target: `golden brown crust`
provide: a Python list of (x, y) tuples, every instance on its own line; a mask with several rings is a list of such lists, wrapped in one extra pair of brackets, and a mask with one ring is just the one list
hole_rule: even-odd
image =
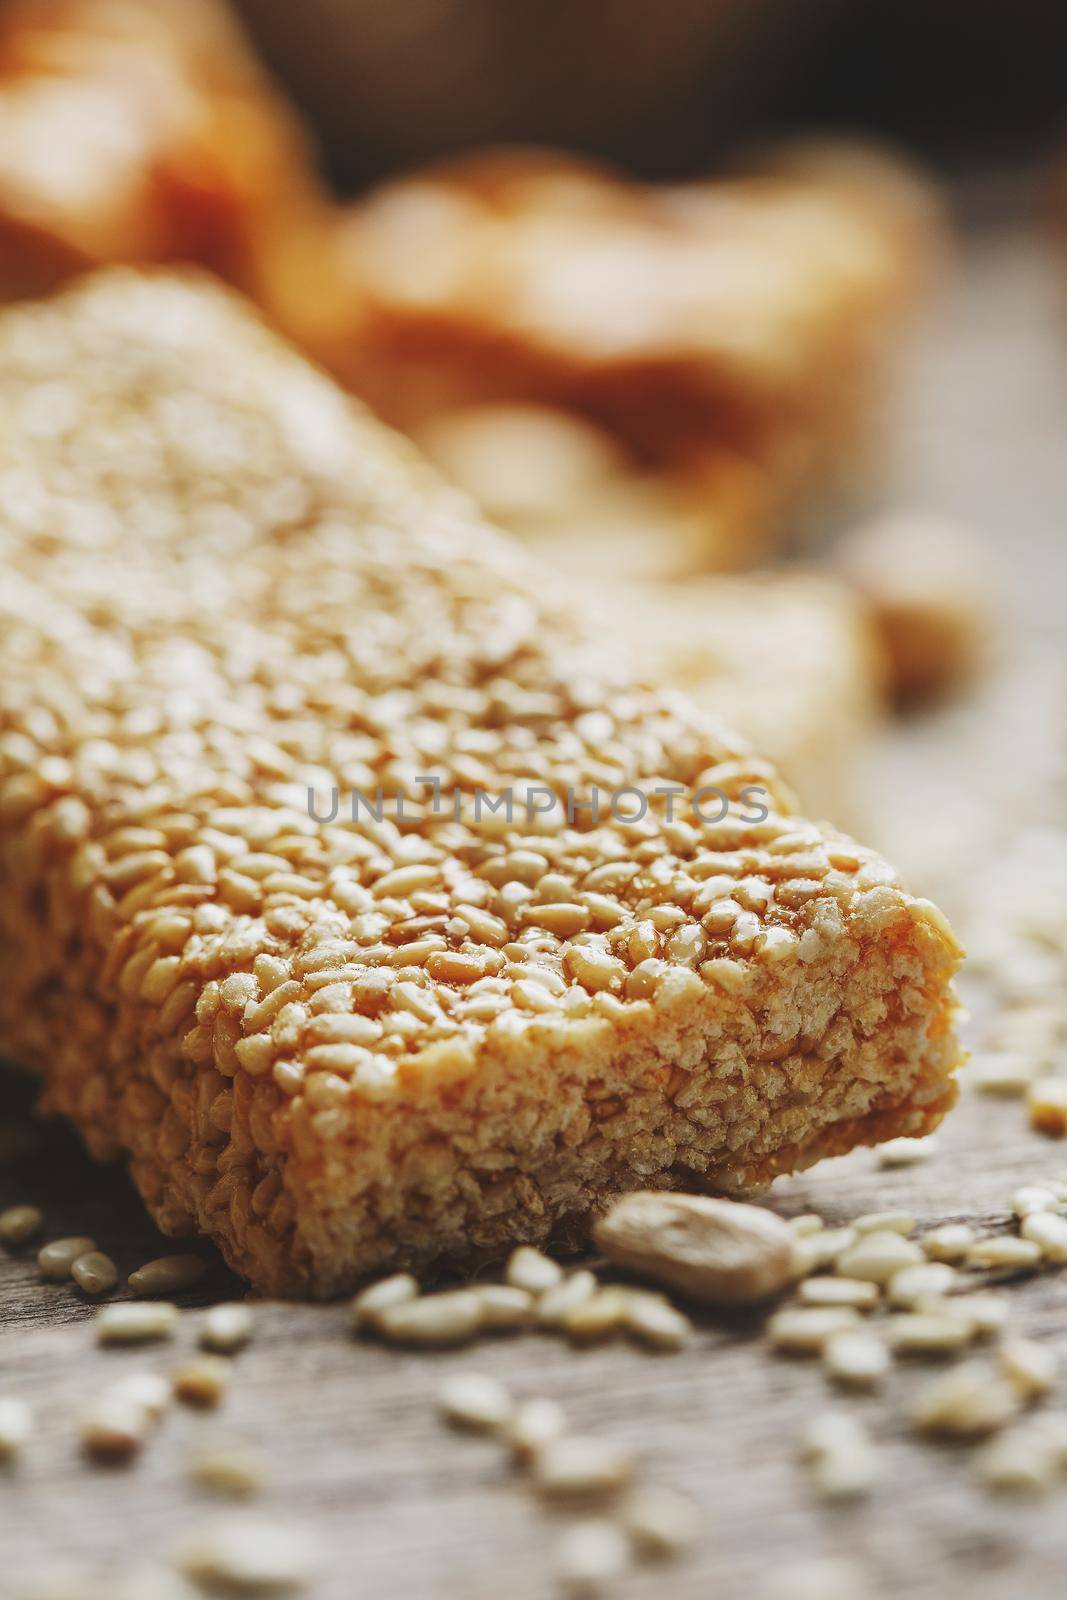
[[(269, 336), (229, 295), (194, 282), (114, 272), (54, 301), (0, 317), (2, 448), (0, 667), (0, 1048), (43, 1078), (45, 1107), (71, 1118), (97, 1156), (124, 1155), (153, 1215), (167, 1232), (202, 1231), (262, 1290), (326, 1295), (393, 1261), (419, 1264), (581, 1225), (618, 1189), (690, 1181), (734, 1189), (885, 1128), (926, 1127), (947, 1106), (956, 1059), (951, 978), (960, 951), (936, 908), (910, 897), (876, 854), (794, 815), (775, 775), (711, 718), (641, 681), (564, 606), (545, 599), (543, 581), (413, 454)], [(307, 785), (328, 808), (330, 784), (393, 797), (381, 818), (309, 815)], [(661, 788), (722, 789), (732, 807), (722, 822), (673, 808)], [(571, 789), (586, 802), (594, 785), (605, 795), (630, 785), (632, 807), (566, 818), (558, 801)], [(417, 780), (429, 772), (459, 809), (430, 810)], [(511, 790), (518, 808), (510, 821), (477, 801)], [(769, 815), (755, 819), (748, 785), (765, 789)], [(529, 792), (538, 783), (557, 803), (549, 813)]]

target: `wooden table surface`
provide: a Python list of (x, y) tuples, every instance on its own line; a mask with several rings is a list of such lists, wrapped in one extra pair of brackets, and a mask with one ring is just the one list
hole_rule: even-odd
[[(862, 1411), (878, 1441), (884, 1481), (868, 1502), (831, 1509), (815, 1501), (795, 1456), (799, 1429), (815, 1411), (837, 1402), (815, 1364), (770, 1357), (754, 1323), (706, 1321), (684, 1354), (653, 1356), (621, 1343), (579, 1353), (544, 1335), (485, 1342), (473, 1353), (415, 1355), (353, 1340), (344, 1307), (258, 1306), (254, 1343), (239, 1357), (229, 1398), (214, 1415), (175, 1408), (131, 1469), (89, 1469), (78, 1452), (77, 1415), (112, 1376), (136, 1366), (167, 1372), (194, 1343), (195, 1317), (185, 1318), (176, 1343), (135, 1354), (96, 1347), (92, 1310), (71, 1287), (40, 1282), (29, 1250), (0, 1257), (0, 1394), (19, 1393), (34, 1403), (39, 1427), (19, 1466), (0, 1481), (0, 1595), (33, 1595), (47, 1577), (93, 1578), (92, 1594), (111, 1595), (115, 1576), (165, 1561), (174, 1544), (219, 1509), (187, 1481), (187, 1461), (197, 1443), (242, 1440), (263, 1451), (271, 1479), (255, 1513), (312, 1529), (321, 1556), (320, 1600), (536, 1600), (553, 1595), (552, 1546), (566, 1518), (542, 1510), (492, 1442), (448, 1434), (434, 1415), (434, 1396), (444, 1374), (472, 1365), (503, 1377), (518, 1394), (557, 1397), (579, 1427), (633, 1448), (644, 1480), (686, 1489), (705, 1511), (706, 1528), (697, 1550), (678, 1567), (635, 1569), (618, 1591), (633, 1600), (747, 1600), (775, 1575), (823, 1556), (849, 1556), (865, 1572), (873, 1595), (982, 1600), (1059, 1595), (1067, 1568), (1067, 1488), (1038, 1503), (992, 1500), (977, 1487), (967, 1451), (916, 1442), (902, 1421), (902, 1406), (930, 1369), (901, 1362), (880, 1395), (845, 1402)], [(1011, 803), (1019, 703), (1033, 710), (1028, 748), (1040, 758), (1055, 700), (1049, 677), (1064, 660), (1067, 342), (1060, 343), (1054, 272), (1026, 227), (1001, 221), (972, 231), (961, 271), (938, 307), (902, 411), (891, 499), (960, 513), (1008, 555), (1021, 622), (995, 676), (969, 704), (897, 729), (882, 755), (879, 832), (898, 840), (930, 835), (931, 804), (951, 835), (953, 795), (975, 810), (973, 774), (988, 770), (992, 748)], [(889, 1172), (862, 1151), (777, 1185), (767, 1202), (787, 1215), (815, 1208), (832, 1222), (883, 1207), (908, 1207), (925, 1224), (948, 1219), (1006, 1222), (1009, 1195), (1020, 1184), (1067, 1171), (1067, 1148), (1028, 1132), (1020, 1105), (982, 1099), (970, 1092), (945, 1126), (937, 1155), (919, 1167)], [(29, 1199), (46, 1209), (48, 1235), (91, 1233), (125, 1271), (164, 1249), (121, 1175), (94, 1169), (63, 1130), (47, 1130), (38, 1149), (0, 1168), (0, 1206)], [(1067, 1275), (1051, 1273), (1010, 1285), (1015, 1327), (1067, 1352)], [(194, 1307), (243, 1292), (219, 1265), (183, 1302)], [(1, 1084), (15, 1118), (29, 1100), (18, 1080)], [(1067, 826), (1063, 795), (1035, 797)], [(969, 992), (979, 1014), (991, 1002), (975, 984)]]

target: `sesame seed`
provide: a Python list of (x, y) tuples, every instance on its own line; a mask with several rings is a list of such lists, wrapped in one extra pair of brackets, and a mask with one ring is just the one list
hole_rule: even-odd
[(940, 1375), (920, 1391), (909, 1412), (913, 1424), (918, 1430), (963, 1437), (976, 1436), (1001, 1428), (1018, 1414), (1021, 1402), (1015, 1387), (984, 1361), (969, 1361), (961, 1364)]
[(398, 1273), (373, 1283), (356, 1295), (352, 1302), (351, 1309), (354, 1326), (358, 1329), (375, 1328), (381, 1314), (391, 1308), (415, 1300), (420, 1292), (417, 1280), (410, 1273)]
[(180, 1319), (180, 1313), (177, 1306), (164, 1302), (149, 1304), (119, 1303), (103, 1307), (96, 1320), (97, 1341), (104, 1344), (129, 1344), (170, 1338), (176, 1330)]
[(924, 1299), (940, 1297), (950, 1292), (958, 1281), (958, 1275), (953, 1267), (945, 1263), (925, 1261), (901, 1269), (892, 1275), (887, 1287), (887, 1297), (892, 1306), (900, 1308), (912, 1308)]
[(180, 1292), (195, 1285), (206, 1273), (206, 1264), (200, 1257), (189, 1254), (174, 1254), (149, 1261), (129, 1275), (127, 1285), (131, 1292), (139, 1296), (165, 1295)]
[(206, 1588), (218, 1588), (247, 1594), (295, 1592), (309, 1587), (316, 1568), (316, 1542), (308, 1533), (276, 1521), (251, 1521), (242, 1519), (218, 1523), (199, 1529), (187, 1539), (178, 1554), (179, 1565), (188, 1578)]
[(831, 1277), (809, 1277), (800, 1283), (798, 1291), (799, 1300), (803, 1305), (827, 1307), (851, 1306), (860, 1311), (873, 1309), (880, 1301), (880, 1288), (876, 1283), (854, 1279)]
[(221, 1354), (233, 1354), (245, 1346), (252, 1336), (254, 1319), (251, 1307), (238, 1302), (217, 1304), (206, 1313), (199, 1330), (199, 1343), (205, 1349)]
[(1036, 1130), (1052, 1137), (1063, 1137), (1067, 1132), (1067, 1078), (1057, 1077), (1041, 1077), (1031, 1087), (1027, 1096), (1027, 1106), (1030, 1125)]
[(88, 1236), (72, 1236), (51, 1241), (40, 1248), (37, 1257), (37, 1264), (42, 1276), (57, 1281), (65, 1281), (70, 1278), (74, 1261), (81, 1256), (96, 1250), (96, 1242)]
[(450, 1375), (441, 1386), (438, 1395), (438, 1407), (444, 1419), (454, 1426), (471, 1431), (494, 1432), (506, 1427), (514, 1412), (514, 1404), (506, 1387), (496, 1379), (485, 1373), (468, 1371)]
[(512, 1253), (507, 1262), (506, 1279), (511, 1286), (527, 1290), (531, 1294), (538, 1295), (552, 1288), (560, 1282), (563, 1276), (561, 1267), (541, 1252), (530, 1246), (519, 1246)]
[(864, 1388), (872, 1387), (880, 1382), (892, 1365), (889, 1350), (874, 1333), (864, 1329), (840, 1331), (825, 1342), (822, 1352), (823, 1365), (829, 1377), (843, 1386)]
[(966, 1225), (948, 1223), (930, 1230), (919, 1241), (924, 1253), (930, 1260), (954, 1264), (965, 1260), (976, 1237), (973, 1229)]
[(802, 1240), (806, 1249), (810, 1251), (810, 1262), (814, 1271), (834, 1266), (839, 1257), (857, 1242), (859, 1235), (853, 1226), (822, 1230)]
[(890, 1140), (878, 1148), (879, 1166), (886, 1168), (896, 1168), (914, 1165), (929, 1158), (936, 1153), (938, 1146), (936, 1136), (930, 1134), (924, 1138), (901, 1137)]
[(556, 1555), (556, 1571), (561, 1591), (572, 1600), (598, 1600), (609, 1591), (628, 1566), (629, 1549), (625, 1535), (611, 1521), (589, 1520), (571, 1526), (559, 1539)]
[(903, 1210), (889, 1210), (864, 1214), (854, 1219), (852, 1225), (860, 1235), (876, 1232), (894, 1232), (905, 1236), (913, 1233), (916, 1226), (916, 1219), (911, 1213)]
[(1033, 1240), (1005, 1235), (980, 1239), (970, 1248), (966, 1264), (975, 1269), (1033, 1270), (1039, 1265), (1042, 1254), (1040, 1246)]
[(1040, 1497), (1052, 1488), (1061, 1471), (1056, 1452), (1039, 1428), (1025, 1423), (1007, 1429), (989, 1441), (975, 1456), (975, 1469), (980, 1482), (993, 1492)]
[(801, 1443), (802, 1454), (809, 1464), (813, 1482), (819, 1497), (830, 1500), (852, 1499), (864, 1496), (873, 1488), (879, 1474), (877, 1456), (867, 1429), (858, 1418), (843, 1412), (824, 1412), (806, 1428)]
[(822, 1231), (824, 1227), (824, 1222), (821, 1216), (815, 1213), (805, 1213), (790, 1219), (788, 1224), (799, 1237), (806, 1238)]
[(598, 1283), (594, 1274), (585, 1268), (572, 1273), (545, 1291), (536, 1302), (535, 1317), (538, 1325), (547, 1328), (558, 1328), (564, 1326), (569, 1315), (592, 1298), (597, 1293)]
[(27, 1243), (44, 1227), (44, 1214), (38, 1207), (30, 1205), (15, 1205), (0, 1212), (0, 1243), (17, 1246)]
[(1012, 1210), (1017, 1218), (1024, 1219), (1033, 1213), (1052, 1212), (1056, 1211), (1059, 1203), (1056, 1196), (1049, 1188), (1033, 1185), (1026, 1185), (1016, 1190), (1012, 1197)]
[(965, 1318), (971, 1326), (973, 1336), (978, 1338), (995, 1336), (1001, 1332), (1007, 1324), (1010, 1316), (1010, 1304), (1004, 1296), (983, 1292), (954, 1297), (951, 1304), (953, 1314)]
[(505, 1284), (486, 1284), (476, 1286), (474, 1291), (477, 1295), (481, 1306), (483, 1328), (489, 1332), (508, 1332), (524, 1328), (532, 1322), (535, 1310), (540, 1305), (528, 1291)]
[(633, 1472), (633, 1461), (625, 1451), (607, 1441), (575, 1435), (565, 1435), (544, 1444), (533, 1458), (532, 1468), (534, 1487), (545, 1497), (555, 1499), (595, 1498), (615, 1493), (626, 1484)]
[(612, 1338), (621, 1332), (627, 1320), (628, 1299), (626, 1291), (613, 1287), (599, 1289), (591, 1296), (584, 1299), (567, 1313), (560, 1324), (570, 1339), (579, 1343), (593, 1343)]
[(1048, 1211), (1037, 1211), (1024, 1216), (1020, 1230), (1023, 1239), (1038, 1246), (1044, 1260), (1056, 1264), (1067, 1262), (1067, 1218)]
[(969, 1068), (967, 1077), (972, 1086), (983, 1095), (1000, 1098), (1021, 1098), (1026, 1094), (1038, 1075), (1038, 1062), (1021, 1053), (1008, 1051), (989, 1054), (974, 1061)]
[(140, 1451), (149, 1431), (151, 1420), (144, 1408), (132, 1401), (104, 1394), (83, 1417), (80, 1432), (82, 1446), (86, 1453), (96, 1460), (107, 1463), (119, 1463), (130, 1459)]
[(444, 1346), (466, 1343), (482, 1329), (484, 1313), (481, 1300), (476, 1290), (454, 1290), (393, 1304), (378, 1313), (374, 1326), (390, 1342), (429, 1346)]
[(28, 1404), (20, 1398), (12, 1396), (0, 1396), (0, 1462), (9, 1462), (15, 1458), (31, 1437), (33, 1430), (33, 1414)]
[(264, 1486), (267, 1476), (265, 1463), (262, 1457), (247, 1445), (214, 1445), (199, 1452), (190, 1461), (189, 1472), (193, 1481), (209, 1492), (232, 1497), (246, 1497), (259, 1493)]
[(998, 1351), (999, 1363), (1004, 1374), (1026, 1400), (1038, 1399), (1048, 1394), (1053, 1388), (1059, 1364), (1056, 1352), (1050, 1347), (1025, 1338), (1014, 1338), (1003, 1341)]
[(692, 1321), (661, 1295), (638, 1291), (629, 1291), (625, 1297), (623, 1320), (626, 1333), (642, 1344), (661, 1351), (673, 1351), (683, 1348), (692, 1338), (694, 1330)]
[(191, 1359), (178, 1368), (173, 1375), (172, 1382), (174, 1395), (185, 1404), (205, 1409), (217, 1407), (224, 1396), (229, 1383), (232, 1365), (221, 1355), (205, 1354)]
[(113, 1261), (103, 1252), (92, 1250), (77, 1257), (72, 1265), (70, 1275), (79, 1288), (88, 1295), (97, 1296), (110, 1292), (118, 1282), (118, 1271)]
[(835, 1307), (787, 1307), (774, 1314), (767, 1323), (766, 1331), (773, 1348), (791, 1354), (819, 1354), (832, 1336), (859, 1325), (859, 1316), (855, 1309), (849, 1306)]
[(840, 1254), (835, 1261), (834, 1270), (839, 1275), (885, 1285), (902, 1267), (921, 1263), (924, 1258), (918, 1245), (895, 1232), (875, 1231), (861, 1236), (854, 1245)]
[(957, 1316), (947, 1311), (914, 1311), (891, 1316), (887, 1319), (886, 1332), (892, 1350), (899, 1354), (939, 1356), (952, 1354), (964, 1348), (972, 1339), (972, 1324), (963, 1316)]
[(620, 1520), (638, 1556), (644, 1559), (664, 1560), (677, 1558), (694, 1544), (699, 1534), (702, 1520), (700, 1510), (687, 1495), (666, 1487), (648, 1486), (633, 1490), (622, 1507)]

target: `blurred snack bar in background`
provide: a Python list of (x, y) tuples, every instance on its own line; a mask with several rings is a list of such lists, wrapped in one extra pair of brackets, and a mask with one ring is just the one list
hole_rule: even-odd
[(941, 240), (937, 209), (925, 184), (894, 158), (848, 143), (804, 143), (764, 152), (744, 172), (680, 185), (645, 186), (579, 157), (531, 149), (478, 151), (385, 185), (358, 202), (339, 205), (319, 182), (303, 125), (268, 79), (222, 0), (14, 0), (0, 11), (0, 295), (38, 294), (83, 269), (106, 262), (197, 261), (243, 288), (280, 328), (395, 425), (424, 437), (438, 458), (508, 445), (514, 467), (521, 436), (467, 409), (503, 403), (553, 408), (576, 431), (596, 426), (618, 467), (581, 504), (582, 531), (595, 551), (616, 543), (622, 571), (668, 576), (755, 566), (798, 529), (802, 513), (866, 472), (895, 342)]
[(229, 11), (215, 0), (8, 0), (0, 9), (0, 292), (9, 297), (40, 293), (80, 270), (107, 262), (197, 261), (252, 290), (262, 231), (308, 219), (321, 202), (302, 126), (261, 70)]
[(779, 768), (809, 813), (848, 827), (862, 820), (867, 810), (868, 755), (882, 719), (883, 657), (864, 605), (831, 576), (792, 570), (773, 573), (708, 577), (685, 584), (633, 584), (601, 590), (601, 603), (618, 638), (633, 641), (628, 662), (634, 675), (662, 681), (684, 690), (691, 700), (721, 715)]
[[(608, 430), (632, 471), (660, 478), (671, 500), (705, 522), (692, 551), (691, 570), (752, 565), (774, 548), (801, 509), (863, 470), (896, 340), (941, 235), (915, 181), (885, 157), (836, 161), (819, 145), (798, 155), (766, 158), (750, 173), (676, 186), (640, 187), (599, 166), (548, 151), (495, 151), (472, 155), (383, 186), (353, 208), (340, 228), (338, 276), (351, 282), (349, 320), (313, 352), (393, 423), (413, 432), (439, 426), (441, 416), (475, 404), (515, 401), (551, 405)], [(316, 343), (293, 324), (290, 303), (279, 316), (306, 345)]]

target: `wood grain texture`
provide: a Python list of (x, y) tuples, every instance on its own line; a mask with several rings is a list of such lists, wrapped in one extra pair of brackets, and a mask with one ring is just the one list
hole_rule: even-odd
[[(915, 1442), (901, 1420), (902, 1405), (930, 1368), (901, 1362), (880, 1396), (849, 1401), (866, 1415), (882, 1449), (884, 1485), (868, 1504), (830, 1510), (814, 1502), (794, 1455), (803, 1420), (836, 1400), (814, 1364), (769, 1357), (753, 1320), (702, 1321), (696, 1343), (683, 1354), (655, 1357), (623, 1344), (577, 1353), (548, 1336), (524, 1335), (445, 1355), (406, 1354), (352, 1339), (344, 1307), (258, 1306), (254, 1343), (238, 1358), (231, 1392), (217, 1415), (175, 1408), (131, 1469), (89, 1469), (77, 1451), (76, 1415), (112, 1376), (133, 1366), (168, 1372), (195, 1343), (196, 1314), (185, 1317), (176, 1343), (135, 1352), (100, 1350), (93, 1338), (94, 1309), (71, 1287), (40, 1282), (29, 1250), (0, 1256), (0, 1394), (19, 1393), (34, 1403), (40, 1426), (20, 1465), (0, 1478), (1, 1594), (20, 1597), (49, 1572), (86, 1573), (109, 1594), (113, 1575), (164, 1557), (181, 1536), (217, 1507), (187, 1481), (187, 1461), (196, 1445), (225, 1438), (258, 1446), (272, 1474), (257, 1511), (312, 1527), (321, 1551), (319, 1600), (537, 1600), (552, 1595), (551, 1548), (564, 1519), (539, 1507), (493, 1443), (449, 1434), (434, 1416), (434, 1395), (445, 1373), (471, 1364), (502, 1377), (518, 1395), (548, 1394), (564, 1402), (575, 1424), (633, 1448), (644, 1480), (683, 1487), (702, 1505), (707, 1527), (697, 1552), (679, 1567), (636, 1570), (619, 1588), (631, 1600), (747, 1600), (773, 1572), (822, 1555), (849, 1554), (867, 1571), (875, 1595), (952, 1600), (1043, 1599), (1060, 1593), (1067, 1562), (1067, 1493), (1033, 1505), (993, 1502), (975, 1486), (967, 1452)], [(1047, 652), (1033, 668), (1038, 703), (1050, 650), (1062, 652), (1064, 465), (1066, 351), (1054, 339), (1052, 276), (1031, 242), (1018, 232), (976, 237), (962, 282), (942, 310), (904, 414), (896, 488), (899, 498), (969, 515), (993, 538), (1011, 512), (1011, 555), (1024, 580), (1022, 602), (1031, 633), (1042, 634)], [(913, 1209), (923, 1226), (949, 1219), (1005, 1222), (1013, 1188), (1067, 1170), (1067, 1148), (1028, 1132), (1021, 1107), (965, 1095), (929, 1163), (886, 1172), (872, 1152), (859, 1152), (777, 1186), (768, 1202), (786, 1215), (817, 1208), (830, 1222), (889, 1206)], [(47, 1129), (38, 1150), (0, 1169), (0, 1206), (28, 1199), (45, 1207), (48, 1236), (89, 1232), (125, 1272), (164, 1248), (121, 1174), (96, 1170), (61, 1129)], [(899, 731), (887, 756), (896, 828), (921, 827), (929, 770), (959, 774), (990, 740), (1013, 731), (990, 726), (981, 703)], [(1067, 1352), (1067, 1274), (1052, 1273), (1011, 1285), (1016, 1327)], [(220, 1264), (182, 1303), (193, 1308), (243, 1292)], [(28, 1087), (11, 1077), (0, 1082), (1, 1103), (19, 1117)], [(968, 996), (980, 1017), (990, 999), (972, 984)]]

